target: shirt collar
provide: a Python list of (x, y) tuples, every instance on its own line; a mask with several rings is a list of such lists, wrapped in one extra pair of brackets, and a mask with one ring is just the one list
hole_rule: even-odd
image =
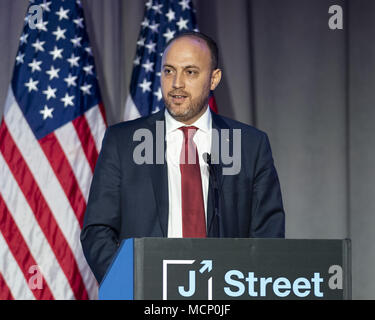
[[(212, 125), (212, 118), (211, 113), (209, 105), (203, 115), (192, 124), (188, 126), (194, 126), (206, 133), (209, 133), (210, 130)], [(165, 109), (166, 131), (167, 134), (181, 127), (182, 126), (187, 126), (187, 125), (174, 119), (169, 113), (166, 107)]]

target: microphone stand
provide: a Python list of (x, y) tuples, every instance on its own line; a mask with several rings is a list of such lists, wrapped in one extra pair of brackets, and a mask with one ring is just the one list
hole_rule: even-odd
[(218, 235), (219, 239), (221, 237), (220, 232), (220, 215), (219, 194), (219, 189), (220, 187), (218, 179), (218, 165), (214, 165), (211, 160), (211, 154), (205, 152), (204, 156), (205, 162), (208, 164), (209, 168), (210, 181), (212, 181), (212, 183), (214, 194), (214, 220), (215, 218), (217, 223), (218, 229)]

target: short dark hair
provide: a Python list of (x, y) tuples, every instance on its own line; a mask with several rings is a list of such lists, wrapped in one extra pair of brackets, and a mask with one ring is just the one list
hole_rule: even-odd
[(218, 47), (216, 43), (213, 39), (201, 32), (191, 31), (187, 31), (179, 34), (167, 42), (164, 48), (163, 53), (171, 43), (180, 38), (185, 37), (196, 37), (202, 39), (207, 45), (210, 51), (211, 55), (211, 64), (212, 70), (214, 70), (218, 68), (218, 57), (219, 53), (218, 51)]

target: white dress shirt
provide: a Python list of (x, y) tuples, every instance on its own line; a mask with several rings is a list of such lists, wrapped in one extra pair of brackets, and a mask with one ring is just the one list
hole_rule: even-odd
[[(180, 162), (180, 156), (183, 140), (183, 132), (177, 128), (186, 125), (174, 119), (169, 113), (165, 108), (166, 130), (166, 158), (168, 170), (168, 186), (169, 204), (168, 227), (168, 238), (182, 238), (182, 233), (181, 181)], [(212, 121), (210, 108), (208, 107), (205, 113), (195, 122), (189, 126), (194, 126), (198, 128), (193, 138), (197, 148), (199, 159), (200, 168), (206, 221), (207, 221), (207, 204), (209, 180), (209, 174), (208, 167), (203, 158), (203, 154), (211, 152)]]

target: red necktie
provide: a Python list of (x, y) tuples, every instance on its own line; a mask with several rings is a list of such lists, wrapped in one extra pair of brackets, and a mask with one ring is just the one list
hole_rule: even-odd
[(201, 176), (198, 153), (193, 138), (197, 130), (197, 128), (193, 126), (180, 128), (184, 134), (184, 140), (182, 146), (180, 157), (181, 185), (182, 207), (182, 220), (183, 238), (206, 238), (206, 225)]

